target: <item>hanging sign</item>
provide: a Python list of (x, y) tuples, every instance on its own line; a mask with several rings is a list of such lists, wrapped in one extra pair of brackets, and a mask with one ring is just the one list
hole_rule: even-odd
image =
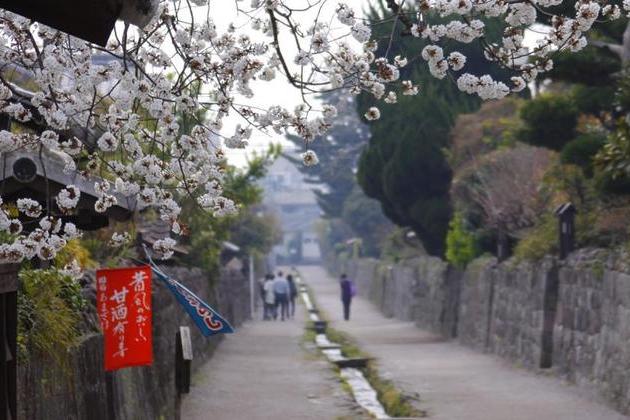
[(152, 338), (151, 276), (151, 268), (147, 266), (97, 270), (96, 276), (97, 282), (97, 307), (104, 338), (105, 371), (109, 371), (131, 366), (150, 365), (153, 361)]
[(183, 285), (161, 271), (153, 261), (150, 255), (147, 247), (143, 244), (143, 249), (153, 271), (159, 280), (165, 284), (173, 294), (178, 302), (182, 305), (189, 315), (193, 320), (203, 335), (207, 337), (212, 335), (224, 333), (233, 333), (234, 331), (230, 324), (205, 302)]
[(162, 280), (173, 294), (177, 300), (186, 310), (201, 332), (206, 337), (217, 334), (227, 334), (235, 332), (230, 324), (205, 302), (178, 281), (171, 278), (154, 267), (153, 271), (157, 276), (158, 279)]
[(209, 336), (224, 333), (233, 333), (234, 331), (228, 322), (206, 303), (183, 285), (177, 281), (166, 275), (153, 265), (154, 274), (165, 284), (188, 313), (204, 336)]

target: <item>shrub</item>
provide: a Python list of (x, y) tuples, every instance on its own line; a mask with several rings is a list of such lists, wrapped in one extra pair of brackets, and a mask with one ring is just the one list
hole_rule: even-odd
[(594, 158), (596, 173), (595, 179), (598, 186), (602, 191), (609, 193), (622, 195), (630, 193), (630, 126), (624, 122), (620, 122), (615, 130), (609, 135), (605, 144), (598, 152)]
[(581, 113), (596, 115), (599, 115), (604, 110), (608, 110), (612, 108), (615, 97), (615, 85), (605, 86), (593, 86), (577, 85), (572, 88), (572, 95), (574, 103)]
[(96, 262), (92, 259), (90, 250), (87, 247), (80, 239), (74, 239), (67, 242), (67, 245), (57, 254), (54, 260), (54, 265), (57, 267), (62, 268), (67, 264), (71, 263), (74, 258), (82, 268), (94, 268), (97, 266)]
[(54, 269), (42, 270), (25, 269), (20, 271), (19, 275), (21, 283), (18, 295), (18, 342), (20, 346), (19, 355), (26, 355), (33, 351), (51, 358), (59, 365), (63, 365), (66, 361), (67, 350), (75, 345), (80, 335), (78, 325), (81, 318), (81, 313), (85, 307), (86, 303), (81, 294), (81, 288), (78, 282)]
[(599, 133), (587, 133), (579, 136), (565, 145), (561, 152), (560, 158), (562, 163), (567, 164), (573, 164), (582, 168), (585, 174), (588, 178), (593, 177), (594, 157), (607, 141), (604, 135)]
[(621, 195), (621, 196), (630, 194), (630, 177), (625, 175), (614, 176), (609, 172), (597, 171), (594, 178), (597, 189), (607, 194), (616, 195)]
[(583, 169), (575, 165), (569, 164), (568, 165), (562, 164), (558, 161), (549, 168), (544, 176), (541, 192), (549, 204), (548, 211), (556, 206), (569, 201), (575, 204), (580, 210), (592, 207), (597, 199), (597, 191), (593, 182), (586, 178)]
[(530, 230), (517, 244), (514, 251), (514, 255), (517, 259), (526, 260), (538, 260), (542, 258), (546, 255), (558, 251), (558, 222), (553, 214), (546, 214), (541, 220), (539, 224)]
[[(514, 254), (517, 259), (531, 260), (533, 261), (541, 259), (546, 255), (557, 253), (559, 249), (559, 242), (558, 221), (556, 217), (553, 213), (549, 212), (541, 219), (539, 224), (533, 228), (520, 240), (515, 248)], [(597, 216), (597, 211), (583, 211), (582, 213), (578, 212), (575, 222), (576, 247), (584, 246), (597, 243), (598, 238), (598, 234), (595, 227)]]
[(446, 260), (457, 268), (464, 268), (469, 262), (475, 258), (476, 254), (474, 236), (465, 229), (463, 217), (458, 212), (450, 222), (446, 240)]
[(567, 95), (549, 94), (545, 94), (525, 103), (520, 110), (520, 116), (525, 126), (517, 132), (517, 136), (519, 140), (532, 145), (544, 147), (558, 151), (562, 149), (564, 145), (574, 137), (578, 119), (578, 111), (573, 102), (571, 97)]

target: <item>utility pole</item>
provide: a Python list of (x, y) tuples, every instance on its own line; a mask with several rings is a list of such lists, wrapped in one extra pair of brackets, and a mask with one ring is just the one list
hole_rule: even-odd
[(254, 257), (250, 252), (249, 257), (249, 277), (250, 299), (250, 314), (252, 321), (255, 316), (255, 293), (254, 262)]

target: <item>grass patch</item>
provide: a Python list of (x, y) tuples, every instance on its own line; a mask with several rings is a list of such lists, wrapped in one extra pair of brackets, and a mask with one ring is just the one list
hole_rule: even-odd
[(592, 270), (594, 274), (599, 281), (603, 281), (605, 271), (605, 267), (602, 261), (595, 261), (592, 266)]
[(391, 381), (386, 380), (379, 376), (377, 370), (373, 367), (372, 363), (368, 363), (368, 367), (363, 371), (368, 381), (376, 391), (379, 400), (388, 414), (393, 417), (405, 417), (409, 418), (418, 417), (426, 417), (426, 412), (415, 408), (411, 401), (416, 398), (403, 394)]
[(316, 336), (317, 335), (313, 327), (313, 324), (310, 320), (306, 325), (302, 340), (303, 343), (311, 343), (315, 342)]
[(343, 354), (348, 358), (368, 358), (369, 356), (364, 352), (360, 349), (352, 337), (346, 333), (340, 331), (329, 327), (327, 329), (327, 336), (330, 341), (341, 345), (341, 349)]

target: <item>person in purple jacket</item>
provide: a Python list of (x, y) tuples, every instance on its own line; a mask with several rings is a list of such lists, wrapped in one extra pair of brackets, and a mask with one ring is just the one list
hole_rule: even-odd
[(353, 297), (356, 293), (355, 287), (353, 282), (349, 279), (345, 273), (341, 275), (340, 283), (341, 289), (341, 299), (343, 304), (344, 318), (347, 321), (350, 317), (350, 305)]

